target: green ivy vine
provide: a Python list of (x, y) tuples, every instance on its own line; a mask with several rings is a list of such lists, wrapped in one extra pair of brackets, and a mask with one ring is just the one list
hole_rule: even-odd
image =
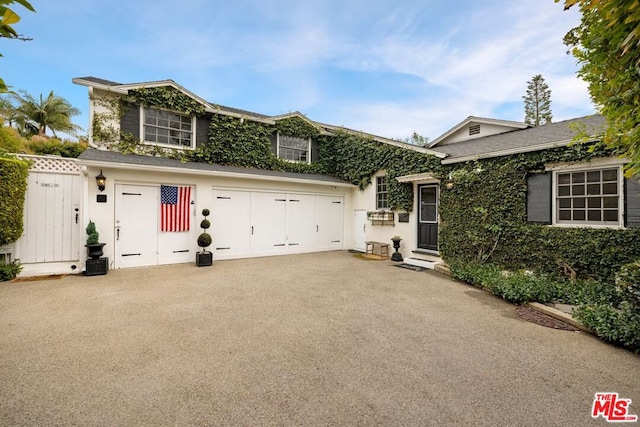
[[(476, 263), (491, 262), (510, 270), (527, 269), (554, 274), (573, 271), (580, 277), (589, 277), (610, 282), (621, 266), (640, 258), (640, 229), (606, 229), (553, 227), (526, 223), (527, 174), (544, 171), (544, 164), (563, 162), (581, 162), (609, 156), (613, 153), (600, 143), (595, 144), (575, 143), (570, 146), (500, 158), (483, 160), (447, 167), (440, 193), (440, 254), (450, 263)], [(449, 189), (446, 185), (447, 181), (454, 185)]]

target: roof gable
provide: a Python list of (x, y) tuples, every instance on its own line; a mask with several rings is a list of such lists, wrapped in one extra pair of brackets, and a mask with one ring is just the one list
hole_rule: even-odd
[(470, 116), (434, 140), (429, 144), (429, 148), (437, 146), (442, 146), (450, 144), (488, 136), (498, 134), (524, 129), (530, 126), (527, 123), (487, 118)]
[(441, 163), (448, 164), (469, 161), (485, 158), (489, 158), (536, 151), (569, 145), (579, 133), (583, 132), (594, 140), (603, 132), (606, 121), (601, 115), (592, 115), (539, 126), (468, 140), (436, 147), (433, 149), (448, 156)]

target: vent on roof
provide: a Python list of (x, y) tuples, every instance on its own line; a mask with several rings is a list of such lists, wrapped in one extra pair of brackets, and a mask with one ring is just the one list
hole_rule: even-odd
[(469, 126), (469, 135), (476, 135), (480, 134), (480, 124), (477, 124)]

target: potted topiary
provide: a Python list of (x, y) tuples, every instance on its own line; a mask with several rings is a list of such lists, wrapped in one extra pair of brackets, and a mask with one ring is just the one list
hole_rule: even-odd
[(395, 251), (392, 255), (391, 260), (394, 261), (399, 262), (403, 261), (403, 257), (399, 251), (400, 245), (400, 243), (402, 239), (400, 236), (396, 235), (391, 238)]
[(85, 275), (102, 275), (107, 274), (108, 268), (108, 258), (102, 258), (103, 252), (103, 248), (107, 243), (99, 243), (99, 233), (98, 233), (94, 222), (90, 220), (86, 228), (87, 237), (85, 246), (87, 249), (88, 258), (86, 261)]
[(210, 221), (206, 218), (210, 213), (209, 209), (203, 209), (202, 214), (205, 218), (201, 221), (200, 225), (203, 230), (203, 232), (198, 236), (197, 243), (202, 249), (202, 252), (196, 252), (196, 264), (198, 267), (205, 266), (212, 266), (212, 253), (205, 249), (212, 244), (212, 237), (206, 231), (210, 226)]

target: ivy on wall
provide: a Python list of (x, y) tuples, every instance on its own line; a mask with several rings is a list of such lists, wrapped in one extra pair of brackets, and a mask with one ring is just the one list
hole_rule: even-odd
[[(583, 161), (613, 154), (602, 144), (576, 143), (570, 146), (543, 151), (445, 166), (434, 156), (374, 141), (367, 135), (338, 130), (332, 135), (324, 134), (310, 122), (296, 116), (278, 120), (276, 126), (215, 114), (210, 116), (209, 141), (193, 151), (172, 150), (143, 144), (128, 135), (117, 135), (114, 147), (124, 152), (134, 152), (176, 158), (183, 160), (291, 172), (328, 174), (354, 184), (363, 189), (370, 185), (372, 176), (380, 170), (386, 170), (388, 177), (388, 192), (391, 209), (412, 211), (414, 202), (413, 185), (395, 181), (399, 176), (428, 172), (441, 179), (440, 204), (440, 253), (447, 262), (496, 263), (508, 269), (526, 268), (551, 273), (569, 269), (579, 274), (609, 281), (620, 266), (640, 257), (640, 230), (626, 230), (552, 227), (528, 224), (526, 220), (526, 178), (529, 173), (543, 171), (546, 163)], [(171, 109), (188, 114), (205, 115), (204, 108), (197, 102), (172, 88), (142, 88), (132, 92), (124, 101)], [(299, 137), (311, 137), (318, 141), (320, 160), (311, 164), (287, 162), (276, 158), (270, 150), (271, 138), (276, 132)], [(112, 108), (118, 118), (122, 102)], [(447, 182), (454, 184), (447, 190)]]
[(135, 89), (130, 91), (124, 100), (138, 106), (145, 106), (163, 108), (190, 115), (203, 116), (205, 113), (205, 107), (199, 102), (172, 87), (165, 86), (163, 87), (154, 87)]
[[(621, 230), (615, 229), (569, 228), (530, 224), (526, 222), (527, 174), (542, 171), (545, 163), (585, 161), (600, 157), (608, 157), (611, 153), (601, 144), (574, 144), (567, 147), (494, 159), (483, 160), (450, 167), (441, 187), (440, 208), (440, 252), (444, 259), (450, 262), (495, 263), (510, 270), (525, 269), (536, 270), (547, 273), (575, 272), (579, 277), (590, 277), (602, 280), (611, 280), (621, 266), (640, 258), (640, 229)], [(446, 181), (454, 184), (450, 190), (446, 188)]]
[(28, 172), (30, 163), (27, 161), (18, 159), (14, 157), (0, 157), (0, 193), (2, 196), (0, 199), (0, 245), (3, 245), (15, 242), (23, 234), (23, 218), (24, 202), (26, 194)]

